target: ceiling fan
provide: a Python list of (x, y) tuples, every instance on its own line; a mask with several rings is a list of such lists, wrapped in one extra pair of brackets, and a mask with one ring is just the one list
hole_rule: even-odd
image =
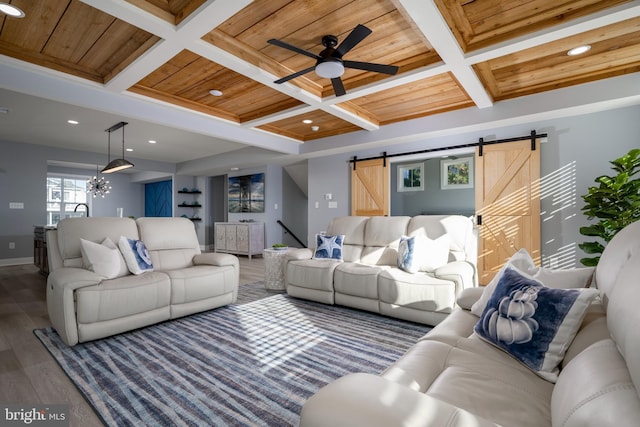
[(364, 25), (358, 24), (339, 46), (337, 36), (329, 35), (322, 36), (322, 43), (325, 48), (319, 55), (313, 53), (276, 39), (270, 39), (267, 43), (316, 59), (316, 64), (313, 66), (277, 80), (273, 83), (280, 84), (315, 70), (316, 74), (321, 77), (331, 79), (332, 85), (336, 96), (341, 96), (347, 94), (344, 87), (341, 77), (345, 68), (351, 68), (380, 73), (395, 75), (398, 70), (397, 66), (386, 65), (366, 62), (343, 60), (342, 57), (373, 32)]

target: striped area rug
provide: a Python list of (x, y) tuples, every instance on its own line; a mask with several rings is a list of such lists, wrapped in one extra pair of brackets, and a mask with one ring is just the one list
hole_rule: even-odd
[(52, 328), (33, 331), (108, 426), (285, 426), (297, 424), (302, 403), (322, 386), (350, 372), (379, 373), (395, 361), (420, 337), (428, 331), (428, 327), (342, 307), (335, 307), (292, 298), (284, 294), (266, 294), (254, 286), (241, 286), (239, 303), (92, 342), (67, 347)]

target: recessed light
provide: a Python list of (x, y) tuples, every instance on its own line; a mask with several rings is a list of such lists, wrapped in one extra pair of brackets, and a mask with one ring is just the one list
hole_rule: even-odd
[(302, 121), (305, 124), (309, 124), (313, 123), (313, 120), (307, 119), (306, 119)]
[(132, 152), (135, 151), (131, 148), (126, 148), (126, 151), (128, 152)]
[(239, 169), (239, 167), (232, 167), (228, 169), (231, 171), (238, 171)]
[(155, 140), (149, 140), (148, 143), (152, 144), (156, 144), (158, 142)]
[(74, 125), (75, 125), (79, 124), (79, 122), (75, 120), (70, 120), (72, 119), (68, 120), (67, 119), (67, 123)]
[(312, 126), (311, 129), (312, 131), (317, 132), (319, 130), (319, 126)]
[(16, 6), (4, 3), (0, 3), (0, 12), (2, 12), (12, 17), (18, 18), (22, 18), (26, 15), (25, 14), (22, 10), (17, 7)]
[(591, 49), (591, 45), (583, 45), (570, 49), (567, 53), (567, 55), (572, 56), (574, 56), (582, 54), (590, 50)]
[(215, 89), (211, 89), (213, 90), (209, 90), (209, 93), (213, 96), (219, 97), (223, 95), (222, 91)]

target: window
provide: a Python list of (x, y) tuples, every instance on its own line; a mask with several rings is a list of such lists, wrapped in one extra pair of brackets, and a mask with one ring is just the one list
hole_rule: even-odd
[[(52, 175), (48, 175), (46, 184), (47, 188), (47, 225), (56, 225), (62, 218), (88, 216), (88, 208), (85, 206), (77, 206), (81, 203), (90, 204), (90, 200), (87, 197), (86, 187), (87, 177)], [(77, 208), (77, 212), (73, 211)]]

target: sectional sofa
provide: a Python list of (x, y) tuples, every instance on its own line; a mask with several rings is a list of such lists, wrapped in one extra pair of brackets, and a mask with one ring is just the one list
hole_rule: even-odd
[[(69, 346), (157, 323), (229, 304), (236, 300), (239, 282), (239, 266), (237, 257), (227, 254), (201, 253), (193, 222), (184, 218), (140, 218), (135, 220), (128, 218), (96, 218), (62, 219), (55, 230), (48, 231), (47, 239), (50, 273), (47, 279), (47, 303), (50, 320), (63, 341)], [(124, 259), (119, 258), (120, 251), (114, 244), (120, 241), (122, 236), (130, 242), (143, 242), (147, 250), (143, 258), (149, 257), (147, 271), (130, 274)], [(90, 251), (95, 251), (97, 259), (91, 260)], [(114, 266), (108, 265), (107, 260), (113, 260)]]
[[(291, 296), (308, 299), (328, 304), (335, 304), (352, 307), (416, 322), (434, 325), (446, 318), (456, 306), (456, 297), (465, 289), (477, 286), (477, 238), (471, 218), (459, 215), (422, 215), (413, 217), (405, 216), (377, 217), (352, 216), (338, 217), (332, 220), (323, 235), (337, 237), (341, 243), (340, 256), (319, 259), (318, 252), (313, 249), (294, 249), (287, 253), (285, 267), (285, 284), (287, 293)], [(413, 255), (414, 262), (421, 261), (415, 271), (407, 271), (398, 266), (398, 252), (403, 236), (422, 240), (426, 245), (420, 250), (417, 245)]]
[[(494, 287), (467, 289), (458, 297), (458, 306), (447, 319), (433, 329), (381, 375), (358, 373), (347, 375), (326, 386), (306, 402), (301, 413), (300, 427), (347, 425), (353, 427), (429, 426), (606, 427), (628, 427), (640, 425), (640, 309), (640, 220), (625, 228), (607, 245), (596, 269), (591, 289), (552, 289), (589, 283), (584, 269), (552, 271), (524, 266), (532, 276), (517, 272), (523, 268), (522, 262), (514, 257), (492, 283)], [(485, 333), (495, 317), (501, 317), (503, 322), (495, 329), (504, 336), (497, 341), (487, 340)], [(526, 348), (525, 356), (543, 354), (545, 363), (534, 365), (518, 351)], [(530, 337), (515, 339), (521, 331), (535, 331)], [(555, 325), (556, 334), (548, 334), (547, 325)], [(551, 304), (554, 294), (562, 304)], [(546, 365), (554, 354), (557, 360)], [(502, 294), (510, 289), (516, 293)], [(573, 335), (569, 326), (574, 323)]]

